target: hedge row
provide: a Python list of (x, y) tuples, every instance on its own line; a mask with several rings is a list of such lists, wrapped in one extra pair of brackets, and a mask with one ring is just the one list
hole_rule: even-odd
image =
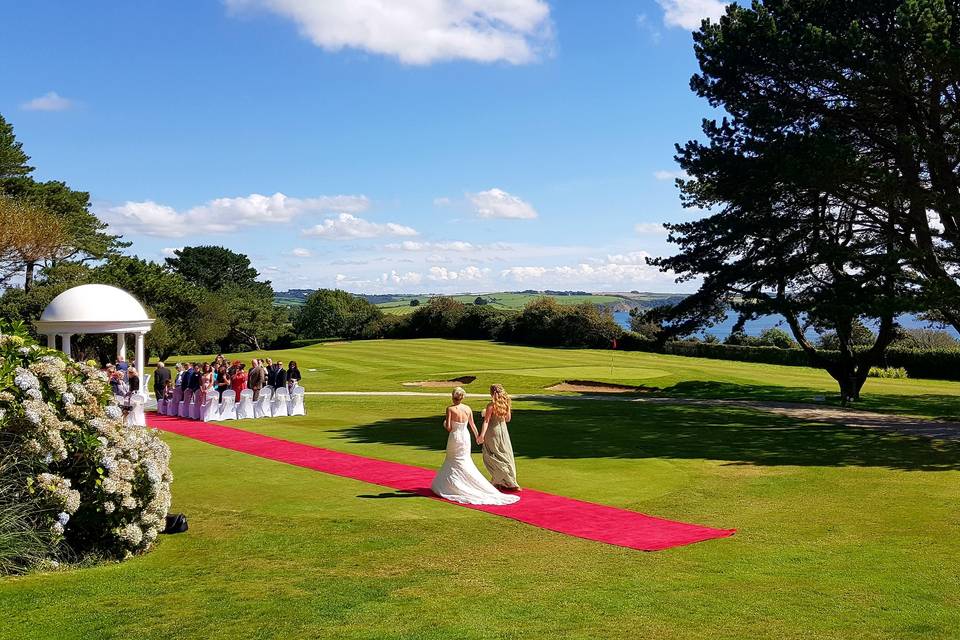
[[(624, 350), (633, 351), (661, 352), (673, 355), (794, 366), (812, 366), (803, 349), (783, 349), (775, 347), (764, 347), (681, 341), (669, 342), (659, 350), (655, 341), (647, 340), (637, 334), (628, 332), (619, 340), (619, 347)], [(949, 380), (960, 380), (960, 350), (937, 349), (931, 350), (889, 348), (880, 364), (885, 367), (904, 368), (910, 377)], [(824, 355), (836, 355), (826, 351)]]

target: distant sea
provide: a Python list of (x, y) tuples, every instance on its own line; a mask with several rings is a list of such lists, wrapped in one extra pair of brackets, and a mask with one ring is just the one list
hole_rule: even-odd
[[(748, 322), (745, 327), (745, 334), (754, 336), (758, 335), (768, 328), (777, 327), (782, 328), (789, 333), (789, 329), (781, 316), (765, 316), (756, 320)], [(721, 340), (729, 335), (737, 320), (737, 313), (730, 311), (722, 322), (706, 329), (700, 333), (717, 336)], [(928, 323), (912, 315), (906, 315), (897, 319), (905, 328), (929, 328), (943, 330), (960, 339), (960, 334), (951, 327), (940, 328), (932, 326)], [(614, 312), (613, 316), (616, 322), (626, 329), (630, 329), (630, 317), (628, 312)], [(808, 330), (808, 338), (814, 339), (818, 336), (814, 331)]]

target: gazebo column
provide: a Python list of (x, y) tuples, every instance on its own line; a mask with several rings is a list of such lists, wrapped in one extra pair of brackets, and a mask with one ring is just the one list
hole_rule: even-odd
[(63, 353), (69, 357), (73, 356), (71, 355), (71, 344), (72, 334), (61, 334), (62, 348)]
[(46, 334), (47, 343), (47, 347), (52, 349), (56, 349), (56, 334), (52, 333)]
[(122, 332), (119, 332), (116, 334), (117, 338), (117, 361), (126, 360), (126, 353), (125, 344), (126, 334)]
[(145, 332), (138, 332), (136, 335), (136, 366), (141, 383), (140, 394), (145, 398), (149, 395), (145, 386), (145, 370), (146, 366), (145, 349)]

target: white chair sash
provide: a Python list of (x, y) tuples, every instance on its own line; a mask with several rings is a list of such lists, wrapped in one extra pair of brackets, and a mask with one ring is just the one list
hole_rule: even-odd
[(202, 407), (200, 401), (200, 393), (195, 393), (193, 399), (193, 400), (189, 408), (189, 416), (191, 419), (200, 420)]
[(240, 400), (237, 405), (236, 414), (237, 419), (248, 419), (254, 417), (253, 398), (253, 390), (249, 389), (242, 389), (240, 396)]
[(219, 406), (218, 416), (220, 420), (231, 420), (236, 419), (235, 405), (236, 403), (236, 395), (234, 390), (226, 390), (223, 394), (222, 400)]
[(255, 418), (273, 417), (272, 416), (271, 404), (273, 392), (273, 387), (264, 387), (260, 392), (257, 400), (253, 406), (253, 414)]
[(136, 395), (131, 398), (131, 408), (127, 415), (126, 422), (127, 426), (146, 426), (143, 397)]
[(179, 404), (182, 400), (183, 394), (181, 388), (175, 388), (173, 392), (171, 400), (167, 404), (167, 415), (174, 416), (178, 414)]
[(193, 394), (191, 390), (188, 389), (183, 391), (182, 401), (180, 401), (177, 415), (182, 418), (190, 418), (190, 406), (193, 400)]
[(211, 390), (207, 395), (206, 401), (201, 409), (201, 418), (204, 423), (219, 419), (219, 406), (218, 395), (215, 391)]
[(271, 411), (272, 417), (286, 416), (289, 415), (289, 396), (287, 390), (284, 388), (280, 388), (276, 390), (271, 403)]
[(299, 416), (306, 415), (305, 411), (304, 396), (305, 391), (303, 387), (298, 386), (294, 388), (290, 397), (289, 408), (289, 416)]

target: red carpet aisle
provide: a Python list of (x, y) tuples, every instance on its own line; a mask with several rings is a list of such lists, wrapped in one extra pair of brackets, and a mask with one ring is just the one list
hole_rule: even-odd
[[(535, 526), (573, 536), (645, 551), (654, 551), (733, 535), (735, 530), (716, 529), (656, 518), (636, 512), (585, 502), (525, 488), (518, 503), (505, 506), (484, 506), (458, 505), (512, 519)], [(150, 413), (147, 417), (149, 426), (228, 449), (272, 460), (399, 490), (412, 492), (439, 500), (429, 489), (435, 470), (368, 458), (274, 438), (216, 424), (192, 421)]]

